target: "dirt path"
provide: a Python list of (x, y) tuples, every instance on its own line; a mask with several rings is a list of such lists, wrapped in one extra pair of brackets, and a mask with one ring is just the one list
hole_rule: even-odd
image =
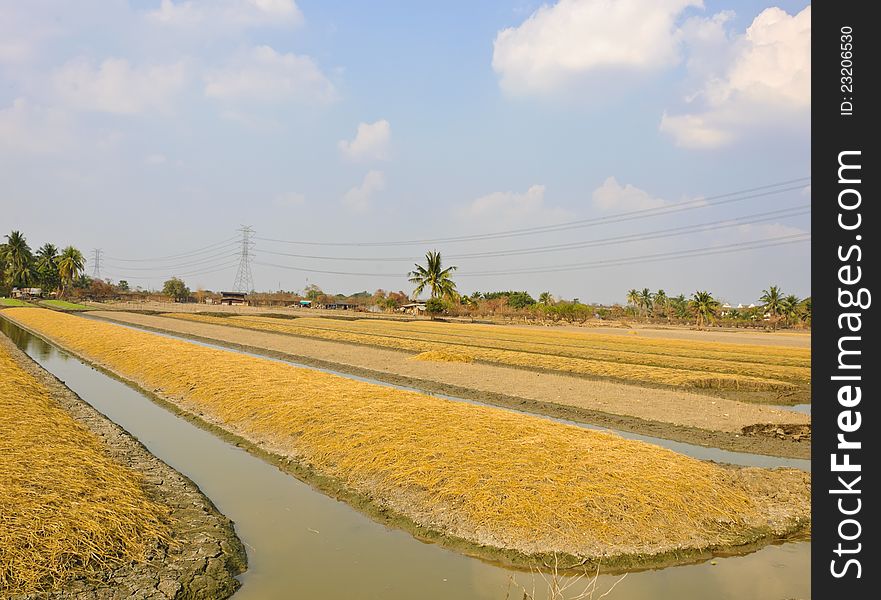
[[(172, 508), (171, 523), (174, 545), (169, 548), (156, 546), (148, 563), (128, 565), (107, 573), (104, 582), (74, 581), (52, 598), (76, 598), (80, 600), (131, 598), (158, 600), (174, 598), (227, 598), (240, 587), (234, 576), (245, 570), (247, 561), (244, 549), (233, 528), (233, 524), (215, 508), (194, 483), (154, 456), (139, 442), (80, 398), (55, 377), (43, 369), (17, 348), (5, 335), (0, 334), (0, 344), (7, 348), (19, 366), (48, 388), (53, 398), (80, 423), (104, 440), (108, 453), (115, 461), (145, 476), (147, 496)], [(49, 597), (43, 593), (31, 596), (23, 596), (21, 600)]]
[[(443, 393), (538, 413), (670, 439), (736, 451), (807, 459), (810, 454), (809, 415), (688, 392), (648, 388), (484, 364), (440, 363), (409, 360), (412, 355), (403, 352), (225, 326), (113, 311), (95, 311), (91, 316), (177, 334), (354, 374), (437, 393)], [(753, 435), (744, 434), (744, 429), (759, 424), (789, 425), (785, 427), (752, 427)]]

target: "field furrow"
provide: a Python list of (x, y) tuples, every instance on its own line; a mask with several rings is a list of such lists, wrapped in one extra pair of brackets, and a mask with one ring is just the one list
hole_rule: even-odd
[[(810, 372), (808, 367), (679, 356), (675, 352), (684, 345), (680, 341), (666, 354), (638, 352), (643, 340), (632, 341), (626, 350), (610, 350), (606, 348), (554, 346), (548, 343), (506, 339), (445, 337), (432, 331), (426, 333), (413, 328), (398, 329), (395, 324), (359, 321), (355, 322), (308, 318), (289, 320), (266, 317), (218, 317), (209, 315), (168, 313), (167, 317), (360, 344), (410, 351), (418, 354), (437, 351), (466, 355), (474, 360), (519, 367), (543, 369), (565, 373), (687, 388), (756, 391), (788, 392), (809, 384)], [(435, 324), (454, 329), (461, 325)], [(651, 349), (660, 347), (656, 342), (647, 346)], [(771, 347), (771, 356), (780, 350)], [(691, 349), (700, 348), (701, 344), (692, 344)]]
[[(287, 456), (377, 503), (405, 516), (418, 525), (474, 543), (530, 554), (556, 552), (596, 558), (671, 553), (681, 559), (696, 550), (762, 540), (801, 528), (809, 518), (809, 484), (805, 488), (806, 474), (792, 470), (730, 469), (696, 460), (653, 445), (495, 408), (472, 405), (394, 389), (83, 318), (36, 309), (19, 308), (9, 315), (16, 321), (188, 410), (269, 450)], [(778, 493), (782, 488), (797, 490), (782, 500)]]

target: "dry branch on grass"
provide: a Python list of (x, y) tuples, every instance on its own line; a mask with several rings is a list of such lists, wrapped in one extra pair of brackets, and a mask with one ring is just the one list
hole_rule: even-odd
[(168, 540), (168, 530), (164, 522), (168, 509), (146, 498), (140, 476), (115, 462), (107, 455), (99, 438), (79, 424), (51, 398), (49, 391), (31, 375), (20, 368), (0, 344), (0, 595), (53, 591), (75, 578), (98, 578), (109, 570), (132, 561), (143, 560), (147, 550), (159, 540)]
[(637, 340), (591, 333), (551, 332), (498, 327), (441, 323), (397, 323), (372, 320), (348, 321), (314, 318), (286, 320), (252, 316), (219, 317), (195, 314), (169, 313), (162, 316), (185, 320), (242, 327), (249, 329), (283, 333), (404, 350), (421, 353), (439, 350), (461, 352), (475, 360), (508, 365), (690, 388), (725, 389), (752, 391), (789, 391), (810, 382), (809, 356), (800, 349), (720, 344), (675, 340)]
[(678, 552), (753, 541), (797, 529), (810, 513), (801, 472), (747, 470), (772, 488), (785, 488), (797, 478), (801, 487), (783, 502), (774, 494), (751, 490), (743, 471), (726, 469), (652, 445), (495, 408), (471, 405), (394, 389), (104, 323), (37, 309), (10, 309), (15, 320), (270, 451), (289, 456), (420, 525), (479, 544), (530, 554), (556, 552), (588, 557), (601, 557)]

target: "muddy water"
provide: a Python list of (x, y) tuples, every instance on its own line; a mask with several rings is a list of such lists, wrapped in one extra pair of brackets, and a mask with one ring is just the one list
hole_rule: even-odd
[[(171, 414), (135, 390), (95, 370), (0, 318), (0, 328), (33, 358), (91, 404), (138, 438), (150, 451), (193, 480), (224, 514), (236, 521), (236, 529), (248, 549), (250, 568), (241, 578), (243, 585), (235, 600), (302, 597), (334, 600), (378, 598), (390, 600), (417, 598), (503, 600), (506, 596), (512, 579), (532, 590), (533, 578), (530, 574), (512, 571), (415, 540), (408, 534), (382, 526), (348, 507), (321, 494), (265, 462)], [(709, 563), (629, 574), (608, 597), (612, 600), (670, 599), (693, 600), (708, 598), (773, 600), (810, 597), (809, 576), (810, 543), (802, 542), (771, 546), (747, 556), (717, 559), (715, 567)], [(596, 599), (619, 578), (600, 576)], [(582, 584), (571, 587), (572, 597), (584, 588)]]

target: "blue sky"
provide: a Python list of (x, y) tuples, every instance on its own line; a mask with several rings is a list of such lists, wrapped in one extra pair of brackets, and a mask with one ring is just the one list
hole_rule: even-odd
[[(460, 290), (524, 289), (599, 302), (623, 301), (627, 288), (648, 287), (674, 293), (706, 289), (731, 302), (751, 302), (772, 282), (801, 297), (810, 294), (809, 244), (804, 242), (731, 253), (724, 249), (804, 239), (809, 227), (810, 181), (800, 180), (783, 193), (664, 215), (671, 204), (807, 177), (810, 169), (810, 7), (803, 2), (697, 2), (690, 0), (566, 0), (545, 6), (537, 2), (292, 2), (288, 0), (95, 1), (0, 3), (0, 226), (23, 230), (34, 247), (46, 241), (105, 251), (102, 275), (153, 288), (177, 273), (193, 287), (230, 288), (235, 276), (235, 245), (225, 243), (243, 223), (256, 229), (254, 276), (257, 289), (303, 289), (307, 280), (333, 292), (409, 288), (404, 275), (414, 260), (433, 247), (450, 256), (582, 242), (731, 220), (726, 226), (674, 236), (540, 253), (456, 259)], [(648, 208), (659, 209), (651, 218), (504, 238), (385, 246), (286, 245), (269, 239), (326, 243), (424, 240), (522, 229), (614, 215)], [(715, 247), (685, 259), (648, 261), (639, 258)], [(559, 266), (624, 259), (628, 264), (565, 270)], [(159, 262), (132, 259), (180, 256)], [(768, 212), (793, 207), (778, 218)]]

